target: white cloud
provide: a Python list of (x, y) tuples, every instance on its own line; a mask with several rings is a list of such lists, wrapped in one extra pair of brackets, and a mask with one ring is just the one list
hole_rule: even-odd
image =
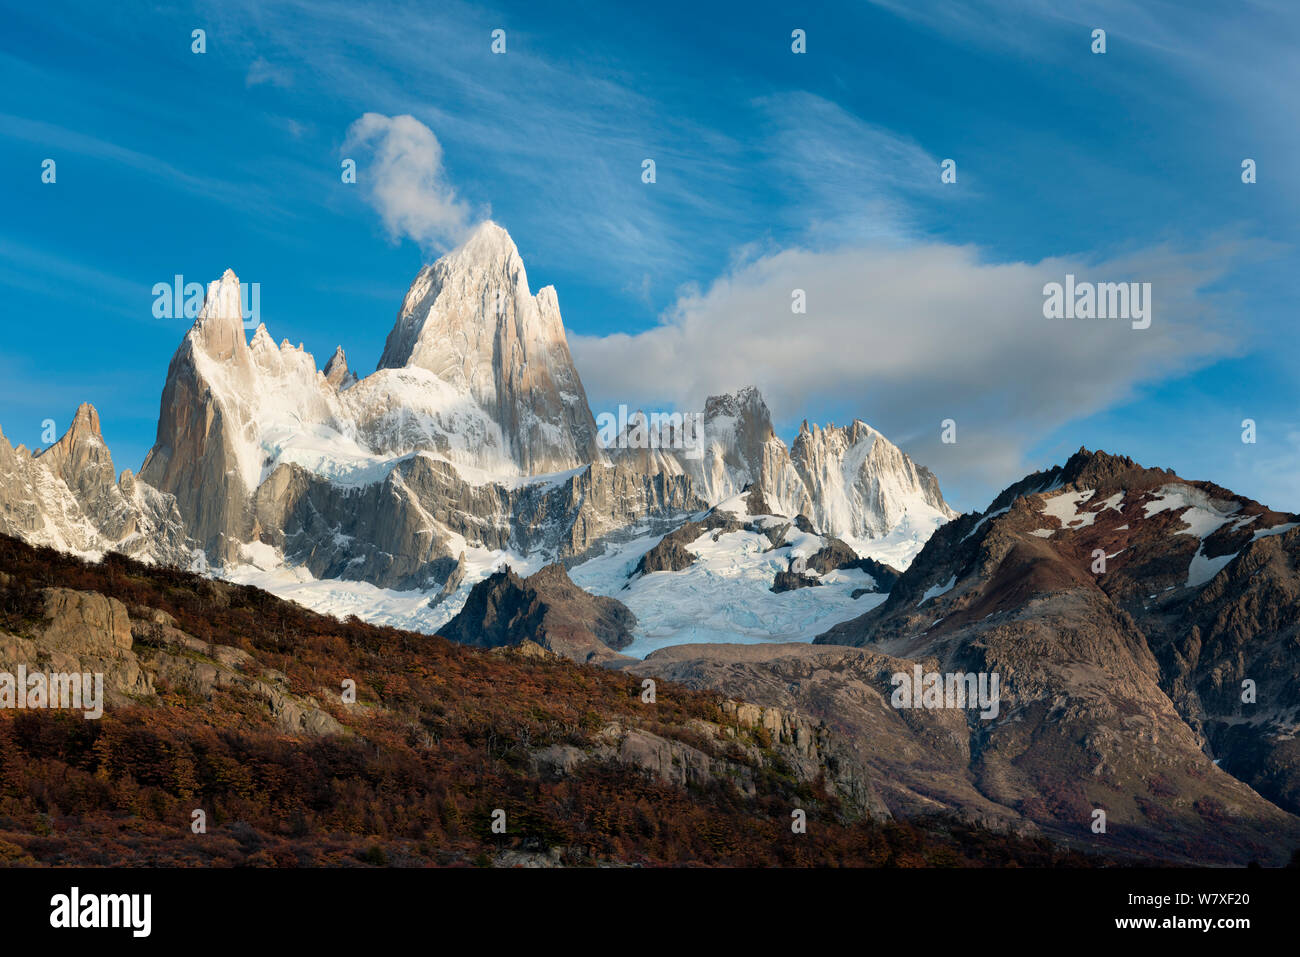
[(431, 129), (410, 115), (389, 117), (368, 112), (350, 125), (343, 151), (365, 150), (369, 159), (357, 159), (357, 179), (371, 205), (378, 211), (392, 239), (410, 237), (429, 253), (442, 252), (459, 244), (471, 226), (470, 208), (446, 181), (442, 157), (442, 147)]
[(272, 64), (263, 57), (258, 56), (252, 63), (246, 76), (245, 81), (247, 88), (265, 84), (286, 88), (292, 84), (292, 74), (288, 69)]
[[(1133, 398), (1135, 390), (1238, 349), (1245, 344), (1231, 338), (1216, 303), (1203, 292), (1240, 250), (1227, 243), (1196, 254), (1158, 247), (1105, 262), (1051, 259), (1036, 263), (984, 263), (975, 248), (933, 244), (901, 248), (862, 246), (821, 253), (792, 248), (742, 263), (704, 290), (687, 290), (654, 328), (636, 335), (572, 338), (571, 347), (591, 399), (599, 404), (668, 402), (696, 409), (707, 395), (754, 383), (761, 389), (777, 421), (788, 423), (810, 408), (835, 408), (865, 419), (902, 443), (949, 482), (1000, 485), (1022, 473), (1027, 449), (1054, 428)], [(1069, 274), (1092, 281), (1151, 281), (1154, 310), (1150, 329), (1135, 331), (1127, 321), (1044, 319), (1042, 286)], [(948, 417), (958, 421), (958, 445), (940, 444), (940, 422)], [(807, 315), (793, 314), (790, 306), (794, 289), (806, 291)]]

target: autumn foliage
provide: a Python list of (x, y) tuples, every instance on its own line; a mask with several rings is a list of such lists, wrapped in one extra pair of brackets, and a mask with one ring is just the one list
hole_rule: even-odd
[[(251, 653), (259, 667), (282, 672), (293, 694), (313, 697), (348, 729), (344, 736), (296, 737), (280, 733), (267, 711), (220, 689), (211, 699), (160, 685), (156, 698), (109, 710), (99, 722), (68, 713), (0, 711), (0, 865), (403, 866), (513, 863), (528, 855), (569, 864), (784, 866), (1035, 866), (1088, 863), (1046, 843), (996, 835), (950, 821), (886, 823), (852, 819), (818, 784), (798, 783), (751, 732), (734, 729), (736, 738), (704, 736), (699, 721), (728, 726), (716, 695), (661, 683), (655, 705), (642, 704), (638, 679), (562, 660), (471, 649), (435, 637), (319, 615), (261, 591), (137, 563), (114, 554), (95, 564), (0, 536), (0, 630), (23, 634), (40, 627), (40, 588), (55, 586), (100, 592), (123, 602), (135, 617), (160, 608), (190, 635)], [(666, 783), (634, 766), (593, 759), (565, 775), (540, 774), (531, 755), (550, 744), (593, 749), (604, 727), (633, 726), (751, 766), (760, 792), (750, 799), (724, 777), (693, 789)], [(346, 678), (357, 681), (357, 705), (343, 705), (338, 692)], [(791, 833), (791, 808), (807, 811), (807, 834)], [(507, 834), (491, 833), (495, 809), (506, 811)], [(743, 739), (766, 757), (755, 763), (734, 742)], [(206, 834), (190, 830), (195, 809), (206, 813)]]

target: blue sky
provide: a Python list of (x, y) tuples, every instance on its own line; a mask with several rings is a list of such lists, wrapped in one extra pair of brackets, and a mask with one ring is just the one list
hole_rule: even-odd
[[(0, 176), (5, 184), (0, 253), (4, 308), (0, 374), (0, 426), (11, 442), (39, 445), (43, 419), (65, 428), (80, 401), (96, 404), (118, 468), (137, 468), (152, 441), (165, 370), (187, 323), (153, 318), (151, 286), (176, 274), (205, 283), (228, 267), (261, 286), (261, 314), (274, 338), (304, 343), (321, 364), (340, 343), (359, 372), (373, 370), (409, 280), (465, 227), (489, 215), (512, 232), (536, 289), (553, 283), (595, 411), (628, 404), (697, 406), (707, 394), (754, 383), (764, 391), (783, 436), (809, 421), (866, 419), (934, 470), (957, 508), (982, 508), (997, 489), (1087, 444), (1213, 481), (1281, 508), (1300, 511), (1300, 421), (1295, 296), (1300, 15), (1291, 3), (1197, 4), (1059, 3), (827, 4), (812, 12), (779, 3), (627, 5), (330, 3), (60, 4), (8, 9), (0, 46)], [(441, 149), (415, 206), (450, 213), (433, 225), (384, 223), (401, 188), (380, 196), (376, 144), (348, 136), (363, 115), (414, 117)], [(1069, 272), (1098, 281), (1152, 281), (1153, 327), (1043, 318), (1041, 286)], [(341, 183), (339, 160), (356, 155), (360, 183)], [(939, 442), (943, 418), (958, 421), (957, 444)], [(792, 289), (806, 290), (808, 314), (790, 313)], [(940, 183), (939, 163), (956, 159), (957, 183)], [(1258, 183), (1240, 182), (1244, 157), (1258, 162)], [(1242, 444), (1240, 422), (1257, 420), (1258, 443)], [(1092, 29), (1107, 30), (1107, 53), (1090, 52)], [(791, 53), (792, 29), (807, 31), (807, 54)], [(57, 161), (57, 183), (41, 183), (43, 159)], [(207, 53), (191, 53), (193, 29), (206, 30)], [(657, 183), (641, 182), (642, 159), (655, 159)], [(489, 50), (495, 28), (506, 30), (506, 54)]]

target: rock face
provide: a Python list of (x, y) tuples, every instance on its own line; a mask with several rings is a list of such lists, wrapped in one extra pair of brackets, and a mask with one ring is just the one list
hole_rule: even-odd
[(815, 526), (830, 533), (860, 538), (880, 538), (909, 519), (931, 527), (957, 516), (942, 498), (937, 479), (929, 470), (919, 466), (877, 431), (859, 420), (847, 428), (809, 426), (805, 420), (791, 450), (791, 460), (803, 483), (807, 511)]
[(775, 593), (780, 593), (806, 587), (821, 586), (821, 581), (816, 577), (795, 571), (785, 570), (776, 574), (771, 590)]
[(325, 381), (335, 388), (340, 390), (348, 388), (357, 381), (357, 377), (348, 369), (346, 357), (340, 345), (322, 370)]
[(28, 670), (70, 674), (102, 674), (105, 705), (118, 705), (154, 693), (153, 677), (142, 669), (132, 649), (131, 625), (126, 607), (119, 601), (91, 592), (82, 592), (64, 588), (49, 588), (42, 591), (43, 617), (25, 636), (0, 634), (0, 670), (13, 675), (21, 664)]
[(341, 733), (341, 726), (311, 700), (297, 698), (259, 674), (251, 657), (238, 649), (212, 645), (177, 630), (168, 615), (154, 610), (140, 609), (141, 618), (133, 618), (123, 603), (95, 592), (50, 587), (41, 592), (42, 615), (22, 635), (0, 632), (0, 672), (15, 674), (21, 665), (28, 672), (103, 675), (104, 709), (123, 707), (153, 699), (160, 684), (174, 688), (181, 687), (208, 699), (220, 688), (256, 701), (285, 733), (317, 735)]
[[(19, 635), (0, 630), (0, 671), (12, 675), (24, 667), (29, 675), (36, 672), (103, 676), (104, 710), (148, 701), (156, 695), (160, 686), (183, 689), (208, 700), (220, 689), (251, 700), (285, 733), (308, 735), (341, 734), (340, 724), (312, 700), (290, 694), (275, 675), (263, 672), (248, 654), (236, 648), (209, 644), (180, 631), (166, 613), (141, 607), (134, 618), (122, 602), (95, 592), (56, 587), (41, 591), (42, 614)], [(11, 586), (0, 580), (0, 595)]]
[(764, 645), (682, 645), (656, 651), (643, 661), (623, 666), (625, 670), (679, 683), (692, 688), (716, 690), (747, 702), (752, 717), (779, 736), (810, 741), (826, 736), (838, 743), (837, 760), (857, 783), (852, 786), (882, 816), (908, 816), (949, 812), (998, 830), (1034, 831), (1034, 826), (980, 793), (967, 769), (974, 743), (965, 714), (952, 710), (899, 710), (890, 706), (892, 674), (911, 671), (914, 662), (868, 650), (784, 643)]
[(360, 578), (385, 587), (438, 587), (466, 543), (491, 549), (571, 555), (632, 522), (677, 515), (703, 505), (683, 476), (647, 475), (605, 461), (595, 443), (595, 428), (579, 377), (570, 360), (553, 289), (531, 296), (518, 252), (504, 231), (489, 222), (461, 249), (422, 271), (409, 291), (377, 372), (357, 381), (340, 347), (321, 372), (301, 346), (275, 345), (263, 325), (245, 342), (239, 280), (229, 271), (209, 287), (203, 310), (171, 362), (160, 408), (158, 438), (142, 469), (142, 479), (174, 496), (186, 528), (216, 566), (237, 566), (257, 544), (272, 546), (286, 562), (306, 565), (314, 576)]
[[(1300, 815), (1300, 746), (1295, 735), (1300, 718), (1300, 529), (1245, 542), (1235, 558), (1191, 599), (1154, 605), (1139, 620), (1161, 665), (1162, 684), (1190, 725), (1204, 734), (1211, 753), (1220, 757), (1220, 766), (1284, 808)], [(1252, 701), (1245, 701), (1247, 680), (1253, 685)]]
[(588, 594), (570, 581), (562, 565), (550, 565), (524, 580), (507, 568), (475, 584), (461, 612), (440, 631), (443, 636), (471, 646), (490, 648), (518, 645), (528, 641), (579, 662), (599, 662), (618, 657), (614, 652), (630, 643), (635, 616), (617, 600)]
[(666, 528), (699, 504), (685, 480), (660, 480), (627, 472), (622, 466), (593, 466), (548, 481), (476, 484), (466, 480), (455, 466), (432, 455), (419, 454), (396, 461), (381, 481), (361, 486), (342, 486), (293, 463), (279, 466), (259, 488), (253, 500), (253, 514), (263, 542), (272, 546), (290, 563), (304, 566), (315, 577), (361, 580), (389, 588), (443, 590), (466, 545), (515, 555), (577, 556), (637, 521)]
[(101, 434), (98, 414), (90, 404), (82, 404), (65, 434), (53, 445), (33, 455), (21, 446), (15, 450), (0, 433), (0, 532), (21, 537), (30, 542), (94, 558), (111, 549), (147, 561), (187, 567), (194, 558), (193, 546), (174, 498), (137, 479), (128, 469), (117, 480), (111, 456)]
[(729, 699), (720, 703), (723, 723), (692, 719), (692, 728), (703, 740), (727, 742), (726, 755), (710, 754), (687, 743), (618, 722), (606, 725), (599, 733), (597, 747), (585, 750), (566, 745), (550, 745), (529, 755), (532, 773), (549, 779), (569, 776), (587, 762), (612, 762), (642, 769), (665, 784), (701, 788), (723, 779), (746, 797), (757, 797), (761, 788), (755, 768), (776, 770), (805, 785), (822, 784), (840, 800), (844, 818), (851, 820), (862, 818), (887, 819), (891, 814), (867, 778), (869, 771), (856, 761), (852, 751), (824, 724), (780, 709)]
[[(817, 644), (857, 646), (909, 659), (933, 659), (940, 671), (1000, 674), (1002, 712), (974, 734), (969, 770), (981, 794), (1042, 826), (1086, 836), (1091, 809), (1107, 810), (1110, 835), (1124, 834), (1135, 846), (1180, 839), (1248, 859), (1267, 834), (1294, 844), (1296, 783), (1292, 747), (1296, 723), (1297, 517), (1274, 512), (1208, 483), (1184, 481), (1169, 471), (1143, 468), (1130, 460), (1081, 450), (1064, 466), (1028, 477), (1001, 494), (983, 515), (969, 514), (939, 530), (877, 608), (818, 637)], [(1244, 704), (1242, 681), (1256, 674), (1257, 701)], [(1210, 839), (1205, 828), (1229, 830), (1225, 839)]]
[(277, 348), (263, 324), (247, 342), (242, 318), (240, 282), (230, 270), (209, 286), (204, 306), (170, 364), (160, 407), (157, 438), (141, 469), (141, 479), (174, 496), (189, 531), (216, 565), (239, 562), (243, 544), (258, 541), (262, 531), (254, 516), (253, 494), (279, 462), (305, 462), (345, 481), (375, 462), (352, 436), (358, 426), (348, 412), (347, 399), (354, 391), (339, 392), (347, 365), (337, 354), (331, 370), (337, 385), (318, 372), (311, 354), (285, 341)]
[(132, 621), (131, 632), (141, 647), (142, 666), (150, 676), (172, 688), (180, 688), (210, 701), (219, 691), (247, 699), (268, 714), (282, 732), (295, 735), (318, 736), (344, 734), (344, 728), (312, 698), (295, 695), (286, 690), (284, 675), (259, 667), (253, 656), (239, 649), (205, 642), (182, 631), (164, 611), (142, 609), (145, 617)]
[[(1091, 672), (1091, 692), (1085, 697), (1059, 692), (1039, 705), (1031, 692), (1003, 695), (1001, 716), (990, 724), (955, 708), (906, 709), (893, 706), (894, 674), (910, 674), (919, 663), (926, 671), (949, 671), (970, 662), (926, 656), (897, 657), (874, 649), (801, 645), (682, 645), (659, 651), (625, 669), (698, 688), (715, 689), (760, 706), (782, 709), (826, 730), (848, 749), (837, 764), (853, 768), (887, 813), (901, 817), (951, 815), (990, 829), (1025, 835), (1039, 834), (1104, 853), (1204, 863), (1285, 862), (1300, 832), (1300, 822), (1212, 764), (1168, 704), (1151, 709), (1152, 680), (1130, 679), (1119, 689), (1106, 689), (1101, 669)], [(1107, 811), (1107, 834), (1091, 833), (1094, 808)], [(1075, 664), (1075, 670), (1086, 671), (1096, 666)], [(1034, 677), (1056, 672), (1051, 665)]]
[(681, 571), (695, 563), (697, 555), (688, 548), (696, 540), (706, 533), (720, 534), (741, 530), (747, 526), (725, 511), (711, 510), (703, 519), (684, 523), (665, 536), (642, 556), (633, 572), (634, 576), (664, 571), (672, 572)]
[[(791, 464), (786, 446), (775, 434), (768, 409), (757, 389), (748, 386), (735, 392), (708, 398), (703, 413), (704, 446), (699, 460), (676, 456), (680, 466), (692, 476), (706, 499), (713, 504), (730, 498), (748, 487), (757, 487), (779, 502), (796, 502), (801, 496), (800, 481)], [(796, 513), (801, 510), (795, 506), (790, 511)]]

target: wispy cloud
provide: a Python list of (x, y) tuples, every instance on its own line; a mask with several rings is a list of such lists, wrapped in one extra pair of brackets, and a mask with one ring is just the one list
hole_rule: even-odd
[[(148, 322), (151, 317), (151, 284), (133, 283), (116, 274), (5, 237), (0, 235), (0, 286), (26, 290), (39, 295), (82, 304), (94, 301), (96, 310), (114, 313), (133, 320)], [(138, 302), (138, 308), (132, 309), (122, 303)]]
[(251, 64), (245, 79), (246, 87), (252, 87), (267, 84), (284, 88), (291, 86), (292, 82), (292, 73), (283, 67), (271, 63), (259, 55)]
[[(958, 4), (920, 4), (902, 0), (870, 0), (901, 19), (944, 36), (963, 47), (978, 45), (1001, 56), (1014, 55), (1054, 72), (1081, 72), (1093, 89), (1122, 89), (1126, 97), (1150, 100), (1174, 112), (1194, 99), (1203, 111), (1213, 106), (1218, 137), (1241, 136), (1241, 146), (1253, 151), (1272, 141), (1282, 144), (1281, 155), (1293, 155), (1300, 142), (1300, 128), (1293, 122), (1300, 83), (1300, 58), (1295, 57), (1300, 31), (1295, 5), (1287, 0), (1244, 0), (1231, 4), (1177, 0), (1094, 0), (1065, 4), (1050, 0), (973, 0)], [(1109, 50), (1104, 58), (1090, 53), (1091, 30), (1105, 29)], [(1300, 194), (1293, 186), (1284, 193), (1293, 203)], [(1149, 83), (1142, 80), (1159, 73), (1163, 82)], [(1191, 132), (1199, 136), (1204, 130), (1199, 124)]]
[(470, 225), (470, 209), (447, 181), (443, 167), (442, 148), (433, 131), (410, 115), (391, 117), (367, 112), (350, 126), (343, 149), (345, 153), (362, 149), (368, 156), (368, 163), (358, 165), (358, 182), (394, 240), (403, 237), (411, 238), (427, 251), (437, 253), (457, 245), (464, 237)]
[[(768, 95), (753, 102), (761, 121), (763, 154), (785, 201), (781, 208), (786, 224), (819, 244), (912, 239), (921, 232), (916, 217), (916, 202), (922, 198), (936, 199), (944, 192), (939, 179), (942, 157), (935, 157), (909, 138), (857, 117), (837, 104), (813, 94), (802, 91)], [(961, 191), (948, 190), (949, 195), (971, 196), (965, 185)]]

